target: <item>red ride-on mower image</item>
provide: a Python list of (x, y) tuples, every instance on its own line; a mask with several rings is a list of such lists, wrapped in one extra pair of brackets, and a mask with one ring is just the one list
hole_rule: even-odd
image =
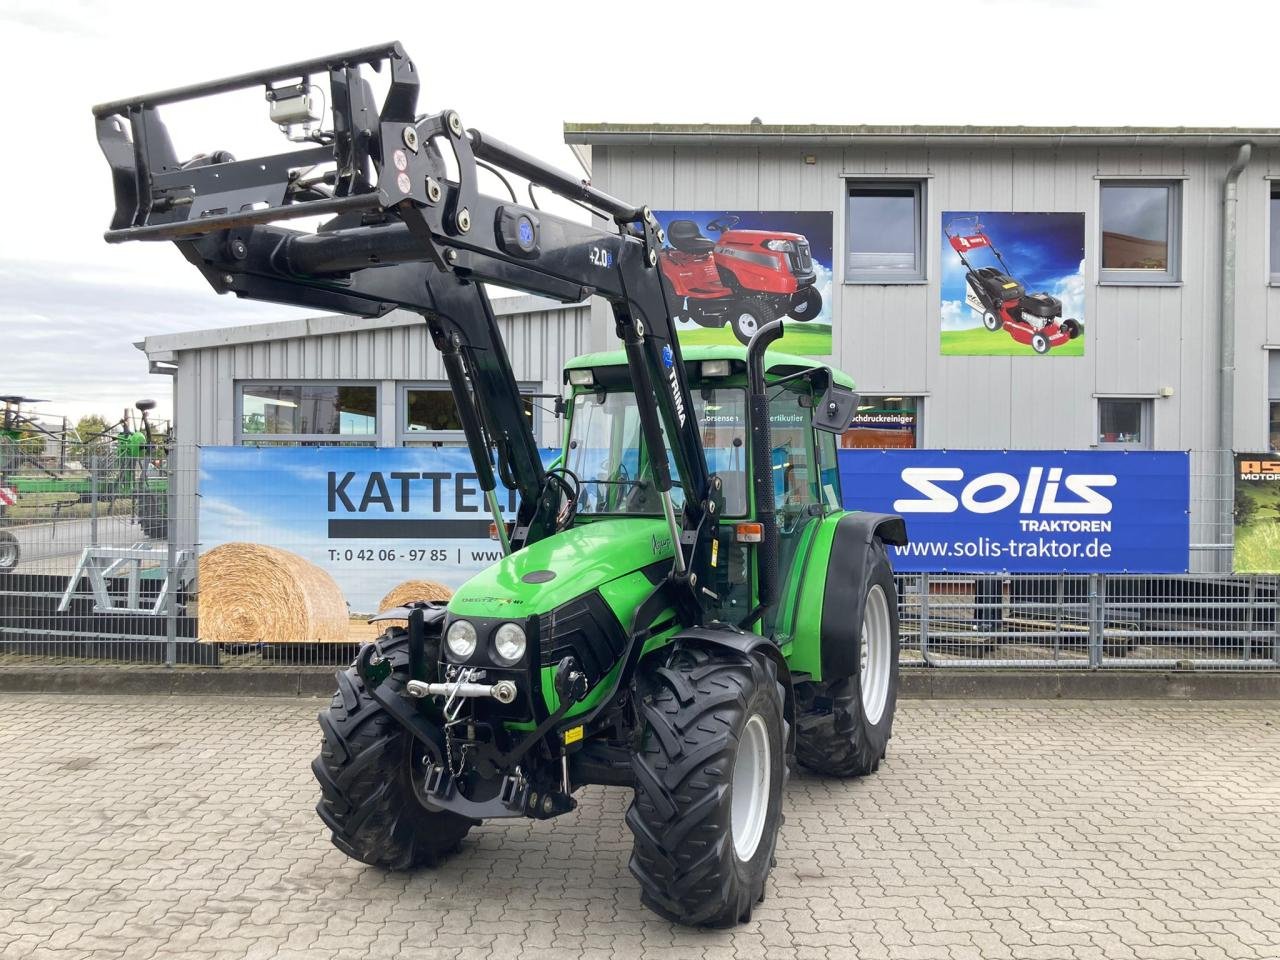
[[(952, 248), (958, 255), (966, 271), (966, 303), (982, 316), (984, 327), (993, 332), (1003, 328), (1017, 342), (1028, 345), (1038, 354), (1047, 354), (1051, 349), (1078, 337), (1083, 329), (1076, 319), (1062, 319), (1062, 301), (1044, 292), (1026, 294), (1022, 284), (1010, 276), (1010, 268), (976, 217), (962, 217), (949, 222), (944, 231)], [(989, 249), (1001, 266), (974, 267), (967, 255), (981, 248)]]
[(695, 220), (673, 219), (667, 229), (668, 246), (660, 252), (661, 269), (681, 302), (682, 315), (702, 326), (718, 328), (729, 322), (737, 339), (746, 345), (759, 327), (783, 316), (806, 321), (821, 313), (822, 297), (815, 285), (816, 275), (807, 237), (795, 233), (761, 230), (734, 230), (739, 217), (723, 216), (708, 223), (708, 231), (720, 234), (716, 241), (704, 236)]

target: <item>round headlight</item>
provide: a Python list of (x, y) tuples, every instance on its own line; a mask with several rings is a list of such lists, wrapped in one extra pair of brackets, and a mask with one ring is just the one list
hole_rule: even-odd
[(500, 626), (495, 633), (494, 640), (494, 649), (499, 659), (508, 664), (514, 664), (524, 657), (526, 646), (526, 636), (524, 630), (518, 625), (514, 623), (505, 623)]
[(450, 626), (446, 634), (446, 643), (450, 652), (459, 659), (468, 659), (476, 650), (477, 636), (475, 628), (468, 620), (456, 620)]

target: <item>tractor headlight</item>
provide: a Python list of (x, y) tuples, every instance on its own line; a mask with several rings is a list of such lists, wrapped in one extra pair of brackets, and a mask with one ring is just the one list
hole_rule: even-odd
[(518, 624), (509, 622), (499, 626), (494, 635), (494, 649), (498, 659), (506, 665), (513, 665), (522, 659), (526, 650), (526, 633)]
[(466, 660), (475, 652), (477, 640), (477, 633), (475, 627), (468, 620), (456, 620), (449, 627), (446, 634), (446, 644), (450, 652), (457, 658), (461, 660)]
[(793, 241), (780, 239), (771, 239), (764, 243), (765, 248), (776, 252), (795, 253), (795, 245)]

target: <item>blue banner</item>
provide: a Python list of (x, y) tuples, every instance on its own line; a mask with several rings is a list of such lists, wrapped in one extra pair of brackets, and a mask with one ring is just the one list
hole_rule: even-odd
[(894, 569), (905, 572), (1128, 573), (1186, 573), (1189, 562), (1189, 456), (1181, 452), (868, 450), (840, 450), (839, 467), (846, 508), (901, 514), (906, 520), (910, 544), (890, 549)]

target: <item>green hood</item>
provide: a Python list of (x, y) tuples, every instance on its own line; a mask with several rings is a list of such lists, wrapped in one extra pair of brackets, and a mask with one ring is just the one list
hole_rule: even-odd
[[(479, 617), (522, 617), (545, 613), (602, 585), (661, 560), (671, 561), (673, 554), (669, 531), (663, 518), (612, 518), (586, 522), (529, 546), (489, 566), (458, 589), (447, 607), (452, 614)], [(548, 571), (555, 576), (541, 582)], [(524, 580), (532, 573), (534, 582)]]

